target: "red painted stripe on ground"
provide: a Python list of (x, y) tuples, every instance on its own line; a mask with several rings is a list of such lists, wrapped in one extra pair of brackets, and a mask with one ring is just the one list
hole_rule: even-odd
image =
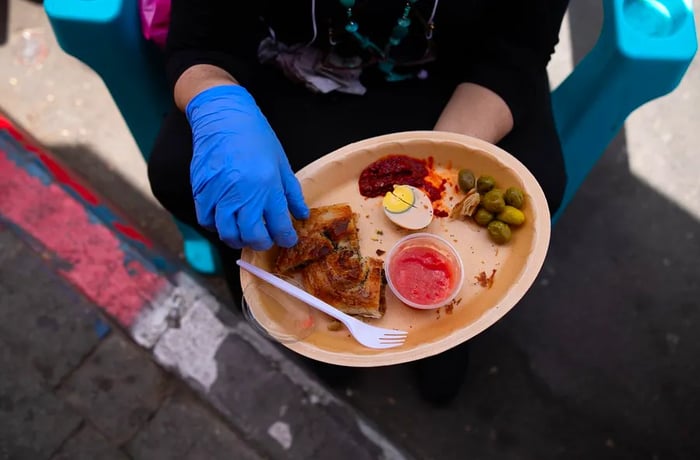
[[(0, 115), (0, 129), (6, 131), (28, 151), (34, 153), (52, 175), (56, 181), (68, 187), (78, 194), (85, 202), (92, 206), (98, 206), (101, 204), (99, 198), (86, 187), (77, 180), (65, 169), (56, 161), (40, 148), (36, 146), (28, 139), (8, 120)], [(147, 247), (152, 248), (153, 244), (147, 237), (134, 228), (118, 222), (114, 222), (114, 228), (122, 234), (130, 238), (143, 244)]]
[(151, 241), (133, 227), (118, 222), (114, 222), (113, 226), (118, 232), (131, 239), (142, 243), (149, 248), (153, 246)]
[(126, 327), (131, 326), (141, 309), (156, 297), (168, 282), (159, 274), (151, 272), (137, 260), (125, 262), (125, 254), (116, 235), (99, 222), (91, 222), (88, 211), (64, 189), (56, 183), (46, 185), (10, 160), (5, 153), (0, 151), (0, 214), (38, 241), (57, 258), (68, 263), (68, 268), (60, 268), (60, 274), (84, 293), (90, 299)]
[(6, 118), (0, 116), (0, 129), (7, 130), (12, 136), (12, 137), (21, 142), (23, 142), (23, 137)]
[(36, 153), (41, 161), (52, 175), (57, 182), (62, 183), (68, 186), (72, 189), (89, 204), (94, 205), (99, 205), (99, 199), (85, 187), (72, 178), (62, 167), (44, 153), (40, 151), (30, 150)]

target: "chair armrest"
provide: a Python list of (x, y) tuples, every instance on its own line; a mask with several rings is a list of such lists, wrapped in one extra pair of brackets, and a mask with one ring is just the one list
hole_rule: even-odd
[(697, 50), (697, 42), (691, 1), (683, 0), (657, 0), (653, 2), (621, 0), (603, 0), (604, 18), (603, 26), (597, 43), (572, 72), (552, 93), (552, 102), (555, 120), (562, 144), (568, 181), (561, 210), (567, 205), (585, 178), (633, 111), (646, 102), (671, 92), (680, 82)]
[(163, 66), (162, 57), (156, 47), (144, 40), (142, 34), (137, 0), (45, 0), (44, 7), (59, 44), (65, 52), (75, 57), (93, 69), (104, 81), (144, 157), (147, 158), (150, 153), (163, 117), (171, 103), (171, 97), (168, 93)]

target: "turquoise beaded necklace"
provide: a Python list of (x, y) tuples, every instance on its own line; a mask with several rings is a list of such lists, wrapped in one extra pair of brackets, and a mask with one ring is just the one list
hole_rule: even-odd
[[(357, 41), (360, 47), (376, 54), (379, 58), (378, 67), (385, 75), (386, 81), (399, 81), (411, 78), (417, 75), (394, 72), (396, 63), (390, 56), (391, 48), (399, 45), (403, 39), (407, 36), (411, 20), (409, 16), (413, 7), (419, 0), (406, 0), (402, 14), (398, 19), (384, 48), (380, 48), (366, 36), (360, 33), (358, 23), (354, 21), (353, 10), (355, 4), (355, 0), (339, 0), (340, 4), (346, 9), (347, 19), (344, 29)], [(432, 19), (435, 13), (436, 2), (433, 10), (433, 14), (428, 24), (429, 30), (425, 37), (430, 40), (432, 37), (432, 30), (434, 26)]]

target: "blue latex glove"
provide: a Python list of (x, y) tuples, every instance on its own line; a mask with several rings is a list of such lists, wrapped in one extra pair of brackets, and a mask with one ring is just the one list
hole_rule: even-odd
[(252, 97), (242, 86), (225, 85), (210, 88), (195, 96), (186, 107), (186, 112), (193, 134), (193, 156), (190, 168), (190, 176), (198, 223), (206, 228), (217, 231), (222, 241), (235, 248), (249, 247), (255, 250), (268, 250), (274, 243), (287, 248), (296, 244), (297, 238), (289, 213), (300, 219), (307, 218), (309, 211), (304, 201), (300, 185), (293, 172), (281, 145), (274, 132)]

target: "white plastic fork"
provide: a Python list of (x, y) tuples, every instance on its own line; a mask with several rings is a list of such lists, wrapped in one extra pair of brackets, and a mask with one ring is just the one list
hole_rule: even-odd
[(309, 305), (333, 317), (343, 323), (358, 342), (367, 347), (375, 349), (386, 349), (401, 346), (405, 341), (408, 334), (406, 331), (381, 328), (366, 324), (340, 311), (332, 306), (292, 284), (258, 267), (240, 259), (236, 263), (243, 269)]

